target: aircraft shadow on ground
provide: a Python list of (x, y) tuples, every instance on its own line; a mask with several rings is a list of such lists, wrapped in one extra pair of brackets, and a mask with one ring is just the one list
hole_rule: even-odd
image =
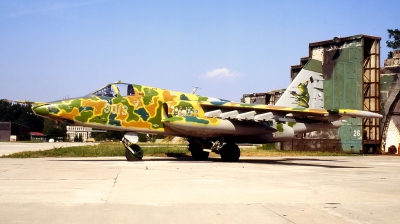
[[(305, 158), (287, 158), (289, 157), (281, 158), (272, 157), (264, 158), (252, 158), (243, 158), (234, 163), (246, 164), (244, 163), (253, 164), (267, 164), (271, 165), (294, 166), (303, 166), (314, 167), (333, 168), (373, 168), (366, 166), (361, 167), (359, 166), (346, 166), (342, 164), (347, 162), (347, 161), (331, 159)], [(145, 159), (141, 161), (128, 162), (123, 158), (118, 157), (111, 159), (110, 158), (104, 159), (99, 158), (87, 159), (71, 159), (53, 160), (56, 161), (81, 162), (124, 162), (131, 163), (154, 162), (161, 162), (159, 161), (168, 162), (176, 162), (199, 163), (227, 163), (218, 158), (210, 158), (205, 161), (197, 161), (193, 160), (190, 156), (180, 156), (178, 157), (145, 157)], [(338, 165), (326, 164), (321, 164), (317, 162), (332, 162)]]

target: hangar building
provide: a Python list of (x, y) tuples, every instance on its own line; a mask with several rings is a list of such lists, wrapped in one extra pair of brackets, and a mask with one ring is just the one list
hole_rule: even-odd
[(0, 122), (0, 141), (16, 141), (27, 140), (29, 135), (29, 131), (28, 127), (11, 122)]
[[(310, 58), (323, 61), (324, 91), (325, 109), (351, 108), (381, 113), (386, 116), (382, 119), (365, 119), (357, 118), (347, 119), (338, 130), (318, 131), (300, 135), (290, 141), (278, 144), (281, 149), (288, 150), (301, 150), (334, 151), (354, 153), (374, 153), (382, 151), (387, 151), (388, 145), (396, 144), (396, 132), (392, 131), (397, 129), (397, 140), (399, 126), (396, 117), (398, 113), (399, 90), (400, 82), (399, 76), (400, 56), (396, 60), (399, 52), (395, 51), (393, 59), (387, 62), (382, 70), (382, 83), (381, 79), (380, 56), (380, 37), (364, 35), (357, 35), (346, 37), (336, 37), (331, 40), (309, 43), (309, 56), (300, 59), (300, 64), (291, 67), (291, 79), (293, 80)], [(279, 97), (279, 91), (254, 94), (246, 94), (242, 97), (244, 102), (253, 103), (260, 102), (262, 98), (271, 99), (268, 103), (273, 104)]]
[(393, 53), (393, 58), (387, 59), (385, 61), (384, 66), (381, 70), (381, 103), (382, 113), (384, 116), (382, 120), (382, 148), (386, 153), (389, 147), (393, 145), (397, 148), (397, 152), (399, 152), (400, 140), (400, 84), (400, 50), (394, 50)]

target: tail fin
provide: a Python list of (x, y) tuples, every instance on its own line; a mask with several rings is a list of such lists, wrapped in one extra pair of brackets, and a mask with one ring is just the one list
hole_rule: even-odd
[(279, 99), (275, 105), (282, 106), (292, 107), (315, 108), (324, 108), (323, 84), (322, 67), (322, 62), (311, 58), (295, 78)]

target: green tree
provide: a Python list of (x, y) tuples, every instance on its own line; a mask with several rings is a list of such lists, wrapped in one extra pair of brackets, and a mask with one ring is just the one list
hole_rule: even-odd
[(124, 137), (124, 132), (116, 131), (107, 131), (106, 134), (106, 138), (109, 140), (114, 140), (118, 141), (122, 140), (123, 135)]
[(52, 138), (63, 137), (63, 139), (66, 135), (66, 124), (63, 122), (57, 122), (49, 119), (45, 119), (44, 123), (43, 132), (48, 138)]
[(18, 104), (9, 102), (5, 100), (2, 100), (1, 106), (2, 108), (0, 113), (0, 117), (1, 121), (10, 122), (15, 122), (18, 118), (20, 114), (20, 105)]
[[(391, 39), (386, 41), (387, 47), (388, 47), (394, 50), (400, 49), (400, 30), (396, 29), (395, 30), (389, 29), (388, 28), (389, 39)], [(388, 58), (392, 58), (393, 54), (393, 52), (391, 51), (389, 52), (388, 53)], [(392, 39), (394, 40), (391, 40)]]
[(106, 140), (106, 132), (92, 132), (91, 135), (91, 137), (95, 138), (96, 141), (101, 141)]
[[(96, 141), (110, 140), (117, 141), (121, 141), (125, 133), (126, 132), (116, 131), (107, 131), (105, 132), (92, 132), (91, 137), (95, 138)], [(140, 140), (140, 133), (139, 135), (139, 142)]]
[(140, 142), (146, 142), (147, 141), (147, 137), (146, 134), (143, 134), (139, 133), (138, 136), (139, 139), (137, 140)]
[(4, 100), (0, 100), (0, 121), (3, 122), (12, 122), (28, 127), (31, 131), (35, 131), (39, 132), (42, 131), (44, 123), (44, 119), (41, 117), (35, 115), (31, 109), (30, 105), (24, 104), (14, 103), (3, 99)]
[(35, 131), (39, 132), (42, 131), (44, 124), (44, 118), (38, 116), (34, 114), (29, 105), (25, 104), (20, 104), (21, 110), (21, 112), (18, 118), (15, 122), (16, 123), (21, 124), (28, 127), (31, 131)]

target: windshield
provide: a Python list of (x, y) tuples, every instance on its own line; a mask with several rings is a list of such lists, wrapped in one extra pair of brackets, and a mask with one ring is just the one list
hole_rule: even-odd
[(120, 96), (130, 96), (134, 95), (134, 89), (132, 84), (120, 83), (116, 83), (114, 84), (110, 84), (100, 89), (95, 91), (88, 95), (95, 95), (101, 97), (117, 97), (119, 93)]

